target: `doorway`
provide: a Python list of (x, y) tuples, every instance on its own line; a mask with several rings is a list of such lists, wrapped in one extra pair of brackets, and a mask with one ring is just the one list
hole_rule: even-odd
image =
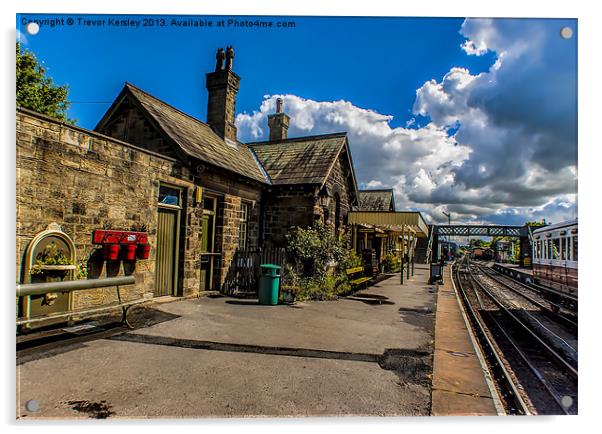
[(217, 202), (217, 196), (205, 195), (203, 199), (202, 233), (201, 248), (201, 291), (208, 291), (213, 289), (213, 282), (215, 263), (219, 259), (219, 255), (215, 250), (215, 233)]
[(179, 230), (182, 205), (182, 190), (178, 188), (165, 185), (160, 185), (159, 191), (158, 210), (157, 240), (156, 251), (156, 275), (154, 297), (165, 296), (176, 296), (177, 292), (179, 253)]

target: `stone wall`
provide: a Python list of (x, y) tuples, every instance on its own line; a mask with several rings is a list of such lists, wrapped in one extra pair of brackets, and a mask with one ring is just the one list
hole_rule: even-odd
[(315, 197), (315, 187), (309, 186), (305, 187), (299, 186), (293, 187), (275, 187), (264, 202), (265, 211), (263, 221), (263, 233), (266, 247), (283, 247), (286, 243), (286, 234), (291, 227), (298, 226), (307, 226), (311, 225), (314, 219), (316, 201)]
[(325, 186), (330, 190), (333, 197), (330, 202), (329, 207), (329, 214), (331, 223), (336, 226), (335, 217), (335, 203), (334, 196), (337, 195), (340, 199), (340, 214), (338, 226), (342, 232), (347, 224), (347, 214), (352, 209), (353, 193), (351, 185), (351, 175), (349, 167), (346, 163), (347, 157), (344, 150), (335, 163), (327, 180)]
[(174, 158), (176, 158), (176, 154), (171, 146), (156, 130), (146, 118), (138, 107), (127, 98), (119, 105), (116, 113), (112, 114), (111, 122), (105, 125), (97, 132), (154, 152)]
[[(266, 246), (274, 246), (281, 247), (286, 245), (286, 233), (294, 226), (309, 226), (315, 221), (320, 219), (324, 221), (325, 211), (320, 202), (318, 185), (296, 185), (294, 186), (275, 186), (264, 201), (265, 212), (263, 224), (264, 236)], [(345, 233), (347, 222), (347, 214), (351, 209), (354, 198), (351, 183), (351, 174), (346, 162), (347, 156), (342, 152), (333, 167), (325, 185), (332, 194), (328, 208), (328, 216), (325, 223), (335, 226), (335, 194), (340, 198), (339, 234)]]
[[(17, 279), (21, 281), (21, 262), (28, 242), (52, 222), (57, 222), (76, 244), (77, 262), (87, 264), (95, 277), (125, 273), (122, 266), (119, 270), (107, 269), (104, 263), (97, 264), (97, 246), (91, 244), (93, 229), (137, 230), (144, 229), (148, 232), (151, 249), (149, 260), (137, 260), (135, 272), (136, 285), (123, 288), (126, 298), (152, 297), (154, 289), (158, 194), (160, 181), (184, 188), (186, 206), (182, 211), (183, 233), (185, 241), (181, 247), (180, 276), (182, 295), (198, 294), (200, 286), (199, 265), (202, 209), (194, 201), (194, 183), (188, 169), (174, 160), (90, 131), (67, 125), (26, 110), (17, 110), (16, 168), (17, 172), (16, 198), (17, 212), (16, 233)], [(115, 301), (114, 288), (74, 293), (73, 308), (86, 307)]]
[(218, 201), (216, 220), (215, 249), (222, 256), (214, 263), (214, 289), (220, 289), (229, 271), (234, 254), (239, 247), (239, 235), (242, 212), (240, 207), (243, 202), (249, 205), (248, 226), (248, 242), (247, 247), (254, 249), (261, 245), (260, 234), (261, 205), (263, 194), (262, 187), (256, 183), (235, 175), (228, 176), (223, 172), (207, 167), (198, 177), (197, 182), (202, 185), (206, 192), (217, 197)]

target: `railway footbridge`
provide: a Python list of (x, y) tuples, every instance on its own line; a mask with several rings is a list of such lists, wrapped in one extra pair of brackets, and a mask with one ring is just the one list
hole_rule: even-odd
[(434, 247), (430, 249), (431, 253), (431, 261), (436, 262), (440, 257), (440, 249), (441, 237), (457, 236), (468, 237), (474, 236), (477, 237), (511, 237), (519, 239), (520, 251), (520, 266), (525, 266), (525, 258), (531, 258), (531, 230), (530, 226), (503, 225), (482, 225), (460, 224), (442, 224), (438, 225), (432, 225), (430, 229), (430, 244)]

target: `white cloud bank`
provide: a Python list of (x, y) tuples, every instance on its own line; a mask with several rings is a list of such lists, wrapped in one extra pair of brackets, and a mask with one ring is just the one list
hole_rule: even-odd
[(248, 141), (265, 139), (268, 135), (267, 116), (275, 112), (276, 98), (284, 98), (284, 109), (291, 118), (290, 137), (344, 131), (348, 133), (359, 183), (366, 187), (394, 187), (398, 209), (419, 209), (435, 221), (446, 221), (441, 211), (452, 211), (454, 220), (516, 223), (544, 217), (553, 222), (576, 217), (577, 159), (576, 124), (576, 59), (566, 59), (566, 44), (551, 21), (469, 19), (464, 22), (460, 31), (466, 40), (462, 47), (467, 55), (481, 55), (489, 51), (495, 52), (497, 59), (488, 72), (474, 75), (464, 68), (453, 68), (439, 81), (432, 79), (417, 89), (413, 112), (431, 120), (425, 127), (413, 128), (414, 119), (407, 120), (406, 127), (390, 127), (391, 116), (358, 107), (347, 101), (319, 102), (293, 95), (267, 95), (257, 111), (237, 115), (237, 124), (241, 138)]

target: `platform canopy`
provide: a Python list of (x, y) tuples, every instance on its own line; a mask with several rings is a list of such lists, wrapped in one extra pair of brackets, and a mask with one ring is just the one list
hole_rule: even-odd
[(420, 212), (416, 211), (351, 211), (348, 215), (348, 223), (351, 224), (372, 226), (390, 232), (400, 232), (410, 229), (419, 237), (428, 237), (428, 226)]

